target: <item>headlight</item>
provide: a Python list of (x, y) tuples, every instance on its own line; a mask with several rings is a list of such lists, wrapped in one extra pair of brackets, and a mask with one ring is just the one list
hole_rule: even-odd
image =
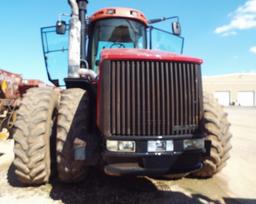
[(111, 140), (107, 140), (106, 143), (106, 147), (108, 151), (117, 152), (135, 152), (136, 148), (136, 146), (135, 141), (121, 141)]
[(106, 142), (106, 147), (108, 151), (117, 151), (118, 149), (118, 141), (108, 140)]
[(203, 149), (205, 146), (205, 140), (203, 139), (186, 139), (188, 140), (184, 140), (183, 145), (184, 150), (188, 150)]
[(174, 150), (174, 148), (173, 141), (171, 140), (158, 140), (154, 141), (148, 141), (148, 146), (147, 148), (148, 152), (170, 152)]

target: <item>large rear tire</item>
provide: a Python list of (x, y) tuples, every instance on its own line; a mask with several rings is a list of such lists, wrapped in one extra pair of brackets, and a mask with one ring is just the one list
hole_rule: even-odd
[[(61, 96), (59, 111), (58, 115), (57, 130), (57, 166), (59, 179), (63, 182), (68, 183), (73, 183), (78, 182), (84, 179), (87, 173), (88, 168), (83, 157), (85, 157), (86, 139), (86, 135), (88, 131), (89, 114), (89, 98), (86, 91), (81, 89), (70, 89), (64, 90)], [(80, 154), (77, 159), (77, 151)]]
[(23, 99), (20, 107), (17, 113), (17, 119), (14, 125), (14, 137), (15, 143), (14, 150), (15, 156), (14, 163), (15, 169), (15, 173), (18, 179), (24, 184), (33, 185), (37, 185), (47, 183), (49, 179), (51, 172), (50, 145), (50, 137), (52, 133), (52, 129), (55, 113), (57, 109), (58, 101), (58, 95), (53, 89), (47, 88), (33, 88), (28, 90)]
[(230, 124), (227, 119), (227, 114), (212, 95), (208, 94), (204, 94), (204, 131), (207, 136), (207, 139), (213, 143), (211, 144), (210, 157), (203, 158), (203, 168), (198, 171), (192, 174), (193, 177), (202, 178), (207, 178), (211, 177), (223, 169), (226, 165), (227, 161), (230, 157), (229, 153), (232, 147), (230, 141), (232, 136), (229, 130)]

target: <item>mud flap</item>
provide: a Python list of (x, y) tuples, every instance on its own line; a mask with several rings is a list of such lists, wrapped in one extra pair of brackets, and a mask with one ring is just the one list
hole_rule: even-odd
[(86, 158), (86, 142), (78, 138), (77, 137), (74, 141), (74, 159), (79, 161), (87, 159)]
[(95, 135), (89, 135), (88, 133), (86, 141), (76, 138), (73, 143), (74, 147), (74, 159), (79, 161), (84, 160), (88, 166), (95, 165), (96, 165), (100, 157), (99, 143), (101, 143), (97, 140), (97, 136)]

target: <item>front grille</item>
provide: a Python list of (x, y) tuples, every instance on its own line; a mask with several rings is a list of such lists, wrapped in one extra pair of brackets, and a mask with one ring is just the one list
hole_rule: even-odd
[(110, 89), (107, 93), (110, 95), (104, 99), (109, 100), (109, 112), (104, 116), (108, 116), (109, 122), (103, 128), (107, 128), (110, 135), (136, 135), (140, 136), (145, 135), (169, 135), (192, 134), (197, 132), (201, 117), (202, 103), (202, 95), (201, 74), (200, 65), (192, 63), (176, 62), (150, 61), (112, 61), (108, 63), (109, 87), (102, 87), (102, 89)]

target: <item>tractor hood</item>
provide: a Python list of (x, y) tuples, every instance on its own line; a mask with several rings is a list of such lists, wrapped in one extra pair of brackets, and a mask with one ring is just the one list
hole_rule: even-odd
[(127, 48), (122, 49), (118, 48), (119, 49), (104, 49), (101, 54), (101, 61), (108, 60), (156, 60), (167, 61), (186, 62), (191, 63), (202, 64), (203, 60), (202, 59), (190, 57), (182, 55), (178, 55), (173, 53), (162, 51), (155, 50), (139, 49), (125, 49)]

